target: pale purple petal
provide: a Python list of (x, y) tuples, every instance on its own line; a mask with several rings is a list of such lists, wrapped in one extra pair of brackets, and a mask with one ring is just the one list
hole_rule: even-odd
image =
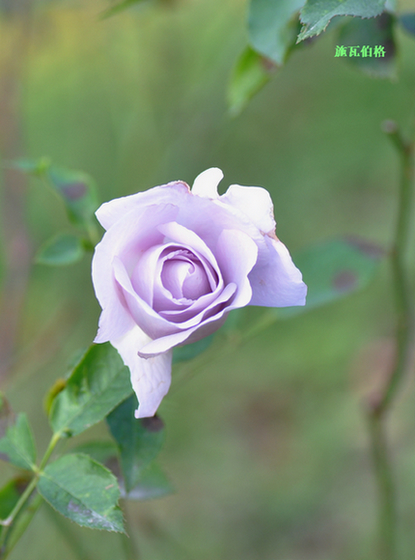
[(305, 305), (305, 299), (307, 291), (307, 287), (302, 280), (301, 272), (295, 266), (287, 249), (283, 243), (278, 240), (264, 235), (265, 244), (260, 249), (257, 263), (249, 276), (253, 292), (252, 299), (249, 305), (255, 305), (271, 307), (285, 307), (290, 306)]
[(163, 398), (167, 393), (169, 389), (171, 381), (171, 373), (172, 351), (160, 355), (148, 358), (143, 358), (137, 355), (138, 349), (150, 340), (144, 332), (136, 326), (127, 333), (124, 337), (111, 342), (121, 356), (126, 366), (130, 369), (132, 386), (137, 396), (139, 404), (137, 411), (135, 413), (136, 418), (141, 418), (154, 416)]
[(161, 186), (155, 187), (146, 191), (123, 197), (118, 198), (102, 204), (96, 212), (97, 219), (101, 224), (107, 230), (112, 226), (120, 219), (124, 219), (127, 214), (136, 209), (145, 209), (145, 207), (156, 204), (170, 204), (182, 205), (184, 199), (190, 192), (189, 186), (185, 183), (181, 181), (176, 181)]
[(242, 232), (237, 230), (224, 230), (219, 237), (217, 248), (215, 252), (225, 283), (234, 282), (238, 287), (235, 299), (232, 303), (234, 307), (241, 307), (246, 305), (250, 302), (252, 295), (252, 291), (248, 276), (257, 261), (258, 253), (258, 249), (257, 245), (249, 236)]
[(225, 194), (220, 197), (220, 201), (223, 202), (244, 213), (259, 230), (264, 233), (275, 232), (275, 225), (273, 205), (270, 195), (267, 190), (262, 187), (231, 185)]
[[(198, 323), (190, 326), (180, 332), (155, 339), (151, 341), (139, 350), (140, 356), (153, 356), (166, 351), (184, 342), (201, 327), (207, 327), (210, 323), (210, 329), (204, 329), (202, 338), (216, 331), (223, 323), (223, 316), (235, 307), (229, 303), (237, 290), (237, 286), (233, 283), (226, 286), (220, 296), (216, 299), (214, 303), (197, 316)], [(187, 324), (194, 323), (197, 321), (194, 320), (185, 322)], [(183, 327), (183, 324), (178, 326)], [(199, 338), (194, 338), (194, 341)]]
[(115, 277), (119, 285), (122, 289), (123, 296), (126, 302), (129, 311), (135, 322), (146, 334), (152, 338), (156, 338), (159, 336), (163, 336), (177, 332), (180, 330), (179, 326), (166, 320), (149, 305), (137, 294), (132, 285), (131, 280), (122, 261), (115, 257), (113, 261), (113, 268)]
[(169, 204), (165, 205), (151, 206), (148, 213), (143, 213), (139, 207), (134, 212), (130, 212), (124, 219), (114, 224), (96, 247), (92, 264), (92, 276), (95, 293), (103, 311), (100, 321), (100, 329), (97, 336), (96, 341), (101, 342), (120, 337), (131, 328), (131, 319), (129, 310), (119, 286), (115, 280), (114, 271), (114, 259), (126, 254), (126, 259), (133, 268), (139, 254), (146, 251), (149, 247), (161, 243), (165, 237), (159, 232), (156, 226), (165, 221), (169, 221), (177, 215), (178, 207)]
[(101, 343), (122, 337), (125, 334), (135, 325), (135, 323), (128, 310), (121, 305), (111, 302), (102, 312), (99, 319), (99, 325), (97, 334), (94, 340), (95, 343)]
[(223, 177), (223, 172), (218, 168), (210, 168), (199, 174), (196, 178), (194, 182), (191, 190), (192, 194), (201, 197), (213, 199), (218, 197), (217, 187)]
[(206, 259), (218, 273), (219, 272), (216, 259), (213, 253), (202, 238), (190, 229), (172, 221), (168, 223), (163, 224), (158, 227), (159, 231), (165, 235), (167, 239), (165, 241), (166, 243), (172, 241), (191, 250), (195, 251)]

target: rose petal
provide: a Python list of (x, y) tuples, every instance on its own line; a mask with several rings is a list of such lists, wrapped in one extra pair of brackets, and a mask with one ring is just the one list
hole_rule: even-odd
[(258, 252), (258, 248), (255, 242), (246, 234), (237, 230), (224, 230), (219, 237), (217, 248), (215, 252), (222, 275), (226, 284), (231, 282), (235, 283), (238, 287), (235, 299), (232, 303), (234, 308), (245, 306), (250, 302), (252, 295), (252, 291), (248, 276), (257, 261)]
[(183, 205), (183, 198), (190, 193), (190, 189), (188, 185), (181, 181), (176, 181), (161, 186), (155, 187), (146, 191), (123, 197), (118, 198), (102, 204), (96, 212), (96, 217), (106, 231), (120, 219), (124, 219), (128, 213), (138, 208), (143, 209), (148, 206), (155, 204), (162, 204), (171, 203), (179, 205)]
[(305, 299), (307, 291), (307, 287), (302, 280), (301, 272), (295, 266), (287, 249), (283, 243), (268, 236), (264, 236), (265, 244), (260, 249), (257, 263), (249, 276), (253, 292), (252, 299), (249, 305), (255, 305), (271, 307), (285, 307), (290, 306), (305, 305)]
[[(152, 340), (139, 350), (139, 355), (144, 357), (157, 355), (170, 349), (184, 342), (201, 327), (211, 324), (209, 330), (206, 329), (201, 337), (202, 338), (216, 331), (223, 322), (222, 319), (224, 314), (229, 312), (233, 308), (232, 304), (223, 305), (229, 301), (237, 290), (237, 286), (232, 283), (227, 286), (213, 304), (199, 314), (197, 324), (186, 328), (179, 332)], [(186, 323), (194, 323), (197, 321), (193, 320)], [(177, 326), (183, 327), (182, 323)]]
[(163, 221), (169, 221), (177, 216), (178, 208), (170, 204), (147, 207), (148, 213), (143, 213), (143, 209), (137, 208), (135, 212), (130, 212), (124, 219), (114, 224), (96, 247), (92, 263), (92, 276), (95, 293), (103, 311), (100, 320), (100, 328), (96, 340), (98, 342), (103, 342), (123, 336), (131, 327), (131, 318), (120, 288), (114, 280), (113, 267), (114, 256), (126, 254), (131, 258), (137, 253), (144, 252), (150, 247), (161, 243), (164, 237), (158, 230), (156, 226)]
[(136, 418), (150, 417), (154, 415), (163, 398), (167, 393), (169, 389), (171, 381), (171, 372), (172, 352), (168, 352), (151, 358), (143, 358), (137, 355), (137, 349), (150, 340), (140, 328), (136, 326), (123, 337), (111, 342), (121, 356), (126, 366), (130, 369), (132, 386), (137, 396), (139, 404), (137, 411), (135, 413)]
[(220, 197), (221, 201), (244, 213), (257, 228), (262, 232), (266, 233), (275, 231), (275, 226), (274, 213), (272, 200), (267, 190), (261, 187), (252, 187), (236, 185), (231, 185), (225, 194)]
[(163, 318), (146, 302), (137, 294), (132, 285), (131, 280), (122, 260), (114, 256), (113, 263), (114, 276), (120, 286), (128, 309), (135, 322), (146, 334), (152, 338), (168, 335), (180, 331), (179, 327)]
[(191, 190), (192, 194), (200, 197), (209, 198), (213, 199), (218, 197), (217, 187), (220, 182), (224, 176), (222, 171), (218, 168), (214, 167), (206, 170), (197, 176), (194, 182)]
[[(164, 319), (162, 315), (158, 313), (141, 298), (135, 291), (133, 287), (129, 276), (122, 261), (114, 256), (113, 263), (114, 276), (123, 291), (123, 297), (134, 320), (147, 335), (154, 339), (160, 337), (166, 336), (186, 330), (199, 324), (206, 314), (210, 314), (212, 308), (217, 304), (217, 299), (220, 303), (224, 303), (221, 286), (215, 290), (213, 302), (195, 313), (200, 309), (196, 306), (195, 311), (190, 318), (186, 318), (183, 322), (178, 323)], [(197, 305), (203, 297), (210, 298), (212, 294), (207, 294), (194, 303)]]

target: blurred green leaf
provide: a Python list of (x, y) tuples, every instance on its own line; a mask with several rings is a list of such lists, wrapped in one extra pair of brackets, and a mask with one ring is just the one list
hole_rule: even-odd
[(415, 13), (406, 13), (399, 16), (399, 21), (404, 29), (409, 33), (412, 35), (415, 35)]
[(247, 47), (243, 52), (237, 62), (232, 72), (227, 92), (229, 112), (234, 116), (238, 115), (244, 108), (255, 94), (270, 80), (272, 73), (275, 68), (274, 64), (255, 51), (251, 47)]
[[(355, 53), (358, 55), (345, 57), (345, 60), (367, 74), (378, 77), (391, 78), (395, 77), (396, 73), (396, 48), (393, 33), (394, 29), (395, 17), (390, 14), (385, 12), (379, 17), (368, 19), (361, 19), (355, 18), (351, 19), (343, 26), (340, 29), (338, 37), (338, 44), (348, 47), (356, 47)], [(383, 51), (384, 56), (381, 56)]]
[[(124, 496), (128, 499), (140, 501), (159, 498), (172, 493), (174, 491), (173, 487), (159, 465), (153, 462), (142, 471), (141, 470), (137, 485)], [(123, 489), (121, 487), (121, 493), (123, 493)]]
[(70, 451), (73, 453), (78, 453), (85, 454), (89, 456), (94, 460), (102, 464), (106, 464), (108, 460), (118, 456), (118, 448), (114, 441), (91, 441), (79, 445)]
[(173, 357), (172, 364), (190, 360), (196, 357), (203, 352), (213, 343), (214, 335), (212, 334), (196, 342), (189, 344), (181, 346), (175, 347), (173, 350)]
[[(19, 476), (14, 478), (6, 483), (3, 487), (0, 488), (0, 519), (6, 519), (13, 509), (30, 480), (29, 478)], [(0, 528), (0, 534), (1, 532), (1, 526)]]
[(51, 166), (47, 173), (50, 182), (56, 191), (62, 198), (65, 204), (69, 219), (73, 223), (85, 227), (94, 220), (94, 214), (98, 206), (97, 190), (93, 179), (85, 173), (61, 168), (55, 166)]
[(251, 0), (249, 5), (248, 20), (249, 34), (250, 42), (255, 50), (273, 61), (278, 65), (282, 65), (285, 61), (290, 48), (295, 44), (298, 32), (298, 12), (304, 5), (307, 0)]
[(332, 302), (366, 286), (374, 276), (380, 259), (386, 253), (378, 247), (363, 240), (351, 238), (342, 238), (324, 242), (318, 245), (308, 248), (294, 256), (295, 263), (302, 272), (304, 281), (308, 287), (306, 306), (278, 309), (278, 315), (282, 317), (295, 315), (300, 313)]
[(106, 10), (101, 14), (100, 19), (105, 19), (112, 16), (117, 14), (127, 9), (136, 4), (143, 2), (143, 0), (125, 0), (123, 1), (118, 3), (112, 6)]
[(37, 263), (53, 266), (62, 266), (72, 264), (81, 260), (85, 253), (84, 246), (81, 238), (72, 234), (60, 234), (47, 241), (39, 250), (35, 258)]
[(0, 457), (5, 459), (17, 466), (24, 469), (33, 470), (36, 462), (36, 451), (33, 436), (26, 414), (20, 413), (17, 417), (15, 422), (7, 427), (5, 434), (0, 440)]
[(70, 376), (65, 387), (56, 397), (51, 408), (50, 421), (54, 433), (60, 432), (69, 436), (77, 435), (103, 419), (112, 410), (132, 393), (129, 370), (123, 363), (119, 353), (108, 343), (91, 346)]
[(118, 505), (120, 493), (116, 477), (106, 468), (86, 455), (78, 454), (69, 454), (61, 457), (54, 462), (48, 465), (40, 475), (38, 486), (38, 491), (51, 506), (63, 515), (82, 526), (103, 530), (119, 532), (124, 532), (122, 513)]
[(357, 16), (365, 18), (375, 17), (381, 14), (384, 9), (385, 4), (385, 0), (308, 0), (300, 12), (300, 20), (304, 25), (298, 37), (298, 42), (318, 34), (325, 30), (331, 19), (336, 16)]
[(51, 161), (47, 158), (40, 158), (39, 160), (23, 159), (17, 160), (13, 162), (13, 167), (31, 175), (45, 180), (62, 199), (64, 203), (70, 221), (74, 224), (88, 229), (90, 224), (95, 220), (94, 215), (95, 211), (98, 207), (97, 189), (94, 181), (89, 175), (83, 172), (63, 168), (52, 165)]
[(23, 158), (15, 160), (11, 164), (13, 168), (34, 176), (40, 178), (48, 171), (52, 164), (51, 160), (47, 157), (43, 157), (36, 160), (29, 159)]
[(164, 425), (161, 419), (156, 416), (150, 418), (136, 419), (134, 413), (137, 406), (137, 401), (135, 395), (133, 395), (122, 403), (108, 415), (107, 420), (110, 430), (118, 446), (120, 453), (120, 459), (126, 492), (128, 493), (138, 484), (142, 472), (153, 460), (158, 455), (164, 441)]

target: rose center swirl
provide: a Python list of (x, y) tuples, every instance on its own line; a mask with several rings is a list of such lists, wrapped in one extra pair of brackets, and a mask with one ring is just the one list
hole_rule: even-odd
[(210, 292), (212, 288), (203, 265), (197, 257), (188, 250), (182, 249), (171, 252), (165, 256), (161, 271), (161, 282), (164, 288), (170, 292), (173, 298), (180, 301), (184, 299), (193, 301)]

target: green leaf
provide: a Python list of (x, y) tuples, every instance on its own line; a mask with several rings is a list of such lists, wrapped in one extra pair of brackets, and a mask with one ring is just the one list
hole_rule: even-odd
[(85, 173), (61, 168), (55, 166), (51, 166), (47, 173), (49, 181), (56, 191), (63, 199), (70, 221), (76, 225), (87, 226), (94, 220), (94, 214), (98, 206), (97, 191), (95, 183), (91, 177)]
[[(19, 476), (14, 478), (6, 483), (0, 490), (0, 519), (6, 519), (13, 509), (29, 482), (28, 478)], [(1, 533), (1, 527), (0, 530)]]
[(196, 357), (203, 352), (213, 343), (214, 335), (212, 334), (196, 342), (189, 344), (181, 346), (175, 347), (173, 350), (173, 358), (172, 363), (175, 364), (183, 361), (187, 361), (192, 359)]
[(71, 448), (71, 453), (81, 453), (90, 456), (94, 460), (100, 463), (105, 464), (111, 459), (118, 457), (118, 448), (114, 441), (91, 441), (79, 445), (72, 449)]
[(101, 14), (100, 19), (105, 19), (112, 16), (117, 14), (129, 8), (134, 5), (139, 3), (143, 1), (144, 0), (125, 0), (112, 6), (106, 10)]
[(301, 11), (300, 16), (301, 21), (304, 25), (301, 32), (298, 37), (298, 42), (302, 41), (307, 38), (317, 35), (324, 31), (332, 18), (336, 16), (357, 16), (365, 18), (375, 17), (381, 14), (384, 9), (385, 4), (385, 0), (308, 0)]
[(360, 239), (350, 238), (342, 238), (324, 242), (318, 245), (309, 248), (294, 256), (294, 261), (303, 274), (303, 279), (309, 288), (305, 307), (297, 307), (278, 309), (278, 316), (282, 317), (295, 315), (300, 313), (332, 302), (362, 288), (366, 287), (375, 274), (380, 259), (385, 253), (380, 248)]
[(399, 21), (404, 29), (409, 33), (412, 35), (415, 35), (415, 13), (404, 13), (406, 14), (402, 14), (399, 18)]
[(45, 243), (39, 250), (35, 258), (36, 263), (54, 266), (59, 266), (72, 264), (82, 259), (85, 253), (84, 246), (81, 238), (72, 234), (59, 234)]
[(120, 493), (116, 477), (106, 468), (89, 457), (81, 454), (69, 454), (61, 457), (54, 462), (48, 465), (40, 475), (38, 486), (38, 491), (51, 506), (63, 515), (82, 526), (103, 530), (119, 532), (124, 532), (122, 512), (118, 506)]
[[(392, 78), (396, 76), (396, 48), (393, 33), (394, 29), (395, 17), (385, 12), (379, 17), (368, 19), (363, 19), (353, 18), (340, 28), (338, 39), (338, 44), (346, 47), (349, 55), (345, 60), (367, 74), (377, 77)], [(358, 47), (352, 52), (350, 47)], [(353, 52), (356, 56), (349, 56)]]
[(27, 417), (24, 413), (20, 413), (15, 422), (7, 427), (4, 435), (0, 440), (0, 458), (4, 458), (16, 466), (25, 469), (34, 470), (36, 461), (36, 453), (34, 441), (31, 429), (29, 425)]
[(164, 426), (162, 420), (156, 416), (150, 418), (136, 419), (134, 413), (137, 406), (136, 397), (133, 395), (122, 403), (108, 415), (107, 420), (110, 430), (116, 442), (120, 452), (120, 459), (123, 476), (127, 494), (131, 490), (138, 484), (142, 472), (153, 460), (159, 452), (164, 441)]
[(236, 116), (241, 112), (251, 99), (271, 78), (272, 73), (275, 68), (274, 64), (255, 51), (251, 47), (247, 47), (243, 52), (237, 62), (232, 72), (227, 93), (229, 110), (232, 116)]
[(52, 428), (55, 433), (59, 432), (68, 436), (77, 435), (101, 420), (132, 393), (129, 370), (123, 363), (119, 353), (108, 343), (91, 346), (74, 370), (70, 376), (65, 387), (56, 397), (51, 407), (50, 420)]
[(23, 158), (15, 160), (11, 163), (12, 167), (23, 172), (40, 178), (47, 172), (51, 165), (51, 161), (48, 157), (43, 157), (36, 160), (29, 159)]
[(13, 167), (34, 176), (45, 180), (61, 198), (63, 201), (70, 221), (76, 225), (88, 228), (91, 223), (95, 220), (94, 213), (98, 206), (97, 191), (95, 183), (89, 175), (80, 171), (71, 170), (53, 165), (48, 158), (42, 158), (38, 160), (22, 159), (13, 162)]
[(295, 43), (298, 32), (298, 12), (304, 5), (307, 0), (251, 0), (249, 5), (248, 20), (249, 35), (250, 41), (255, 50), (267, 57), (279, 65), (282, 65), (285, 61), (289, 51)]
[[(160, 498), (166, 495), (171, 494), (174, 490), (170, 482), (158, 464), (152, 463), (140, 473), (138, 484), (128, 493), (124, 496), (130, 500), (135, 500), (139, 501)], [(123, 489), (121, 486), (121, 492), (123, 495)]]

